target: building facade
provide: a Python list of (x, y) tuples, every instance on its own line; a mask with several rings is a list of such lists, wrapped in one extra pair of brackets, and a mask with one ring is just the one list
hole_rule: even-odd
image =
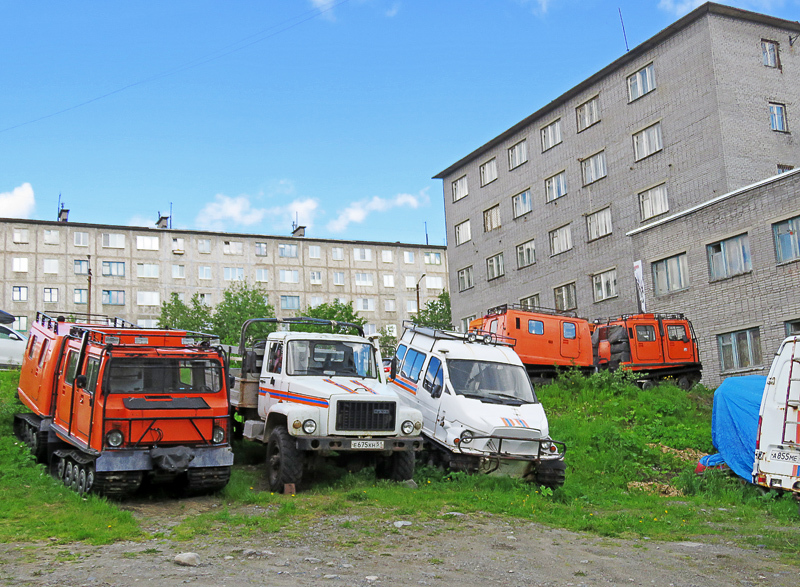
[(175, 292), (187, 304), (196, 292), (206, 304), (215, 305), (221, 301), (223, 292), (234, 282), (243, 280), (263, 286), (279, 318), (299, 315), (302, 310), (335, 300), (354, 303), (354, 308), (366, 321), (368, 334), (386, 327), (393, 333), (425, 302), (439, 295), (447, 286), (447, 260), (445, 247), (408, 244), (351, 241), (210, 232), (13, 219), (0, 219), (0, 275), (2, 279), (2, 308), (16, 317), (15, 328), (25, 332), (38, 311), (49, 313), (91, 313), (118, 317), (145, 326), (156, 326), (162, 304)]
[[(638, 311), (634, 264), (641, 259), (640, 241), (626, 234), (747, 185), (800, 166), (800, 152), (795, 121), (800, 110), (800, 24), (715, 4), (705, 4), (435, 176), (443, 180), (454, 322), (462, 326), (491, 307), (505, 303), (573, 310), (590, 320)], [(706, 229), (684, 234), (685, 242), (704, 239)], [(691, 312), (674, 300), (668, 310)]]

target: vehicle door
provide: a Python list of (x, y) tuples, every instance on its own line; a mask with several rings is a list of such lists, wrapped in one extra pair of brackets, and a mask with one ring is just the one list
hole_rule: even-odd
[[(286, 379), (284, 372), (284, 341), (268, 341), (266, 345), (264, 357), (264, 362), (260, 379), (259, 410), (262, 416), (265, 416), (270, 407), (282, 399), (278, 396), (288, 391)], [(273, 395), (272, 392), (278, 392)]]
[(409, 347), (406, 353), (395, 382), (402, 390), (412, 395), (415, 399), (419, 408), (423, 415), (423, 429), (432, 432), (435, 423), (438, 410), (438, 398), (433, 398), (419, 385), (421, 373), (427, 357), (425, 353)]
[(569, 359), (578, 359), (580, 352), (579, 340), (577, 338), (577, 324), (573, 322), (565, 321), (561, 322), (560, 349), (562, 357)]
[(694, 350), (694, 344), (691, 338), (687, 323), (680, 321), (672, 321), (664, 320), (663, 324), (666, 336), (667, 361), (677, 363), (696, 362)]
[(661, 363), (663, 361), (661, 343), (656, 323), (634, 323), (628, 326), (630, 335), (632, 331), (633, 336), (631, 336), (634, 356), (636, 363), (647, 364)]
[(420, 406), (425, 422), (432, 422), (432, 434), (434, 438), (445, 440), (446, 434), (444, 425), (446, 408), (443, 397), (446, 393), (444, 386), (444, 367), (441, 360), (437, 356), (432, 356), (429, 361), (420, 387), (417, 392)]
[(57, 395), (54, 422), (72, 434), (72, 419), (74, 390), (73, 385), (79, 358), (79, 350), (72, 348), (67, 351), (67, 355), (61, 367), (61, 371), (58, 376)]
[(88, 444), (91, 431), (96, 386), (100, 367), (100, 359), (96, 357), (88, 357), (86, 361), (80, 377), (76, 377), (73, 399), (73, 420), (72, 433), (80, 440)]

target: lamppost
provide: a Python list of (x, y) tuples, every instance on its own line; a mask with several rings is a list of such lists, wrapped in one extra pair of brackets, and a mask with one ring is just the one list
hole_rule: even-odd
[(92, 278), (91, 259), (91, 255), (87, 255), (88, 263), (88, 268), (87, 279), (88, 283), (87, 300), (87, 323), (89, 320), (91, 315), (92, 305)]
[(420, 310), (420, 284), (422, 280), (426, 275), (424, 272), (420, 277), (416, 284), (416, 298), (417, 310), (417, 314), (419, 314)]

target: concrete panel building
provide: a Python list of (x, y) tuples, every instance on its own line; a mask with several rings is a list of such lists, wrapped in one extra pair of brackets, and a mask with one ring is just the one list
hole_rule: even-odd
[[(589, 320), (637, 311), (634, 262), (642, 259), (641, 240), (626, 234), (800, 165), (800, 150), (795, 126), (800, 107), (800, 24), (711, 3), (701, 6), (435, 176), (443, 180), (454, 322), (463, 325), (492, 306), (509, 303), (574, 310)], [(683, 311), (698, 322), (686, 300), (691, 293), (656, 306), (673, 311)], [(696, 226), (679, 238), (685, 243), (704, 240), (710, 229)], [(717, 349), (703, 349), (705, 358)], [(785, 214), (795, 213), (789, 203)], [(770, 209), (771, 218), (782, 212)]]
[[(403, 321), (417, 311), (418, 295), (420, 305), (440, 294), (447, 286), (447, 260), (444, 246), (305, 238), (300, 230), (290, 237), (177, 230), (161, 227), (151, 228), (13, 219), (0, 219), (0, 307), (17, 317), (16, 328), (25, 331), (38, 311), (94, 313), (115, 316), (146, 326), (155, 326), (160, 313), (160, 304), (176, 292), (187, 303), (196, 292), (210, 306), (221, 302), (223, 291), (239, 279), (264, 286), (278, 317), (293, 317), (305, 309), (336, 299), (354, 303), (354, 307), (367, 321), (368, 334), (385, 327), (397, 333)], [(89, 270), (93, 276), (89, 289)]]

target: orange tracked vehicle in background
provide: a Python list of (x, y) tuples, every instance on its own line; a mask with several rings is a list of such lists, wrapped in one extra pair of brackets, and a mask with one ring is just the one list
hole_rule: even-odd
[(191, 492), (217, 490), (227, 485), (233, 460), (229, 431), (230, 415), (229, 386), (224, 352), (211, 344), (213, 336), (177, 330), (142, 328), (118, 319), (92, 316), (82, 322), (71, 322), (39, 313), (31, 328), (21, 370), (18, 391), (19, 398), (32, 412), (15, 414), (14, 423), (15, 434), (24, 440), (39, 461), (48, 464), (53, 475), (81, 494), (91, 491), (108, 496), (125, 496), (137, 490), (144, 481), (175, 481)]
[(521, 359), (533, 384), (546, 383), (554, 378), (558, 369), (576, 368), (589, 374), (594, 371), (593, 355), (589, 322), (573, 313), (541, 308), (531, 310), (515, 305), (502, 305), (488, 310), (486, 315), (470, 322), (470, 330), (479, 330), (516, 339), (514, 349)]
[(681, 389), (688, 389), (701, 378), (702, 366), (696, 337), (691, 322), (682, 314), (665, 314), (643, 313), (610, 318), (592, 324), (592, 339), (595, 365), (600, 369), (627, 369), (636, 373), (638, 382), (643, 388), (647, 388), (664, 379), (672, 378)]

